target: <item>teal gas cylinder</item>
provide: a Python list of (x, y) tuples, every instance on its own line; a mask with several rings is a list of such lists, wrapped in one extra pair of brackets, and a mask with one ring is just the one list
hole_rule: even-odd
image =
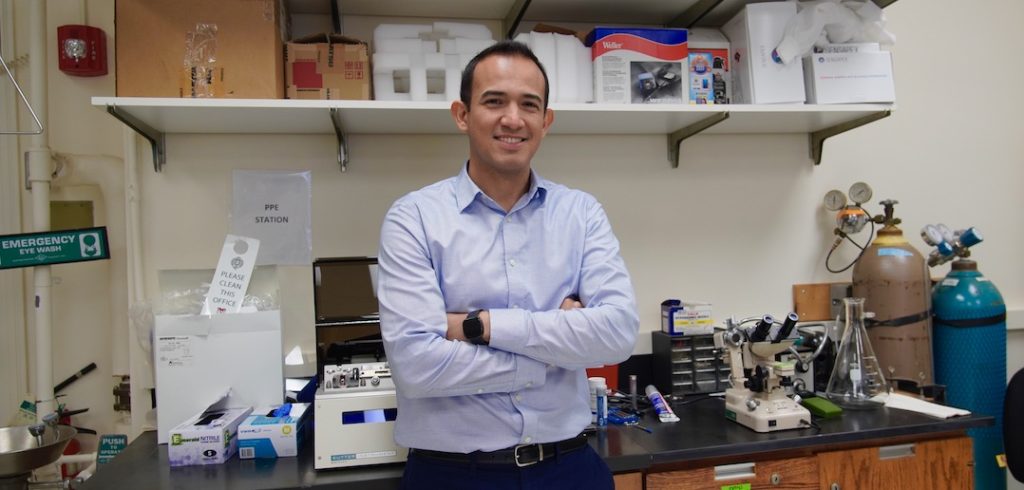
[(1004, 301), (997, 288), (977, 270), (977, 263), (971, 260), (960, 259), (953, 262), (951, 272), (933, 288), (932, 297), (933, 313), (933, 349), (936, 383), (946, 386), (946, 401), (950, 405), (997, 418), (994, 426), (967, 430), (973, 441), (975, 489), (1007, 488), (1005, 470), (998, 467), (995, 456), (1003, 453), (1002, 424), (1006, 376), (1006, 310)]

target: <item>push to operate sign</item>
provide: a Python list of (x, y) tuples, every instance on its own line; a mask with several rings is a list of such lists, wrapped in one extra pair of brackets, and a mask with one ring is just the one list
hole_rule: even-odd
[(106, 227), (0, 236), (0, 269), (14, 268), (108, 259), (110, 258)]

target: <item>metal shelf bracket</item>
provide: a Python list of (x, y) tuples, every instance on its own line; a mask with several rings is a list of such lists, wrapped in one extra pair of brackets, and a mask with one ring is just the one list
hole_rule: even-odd
[(117, 119), (148, 140), (151, 146), (153, 159), (154, 171), (160, 172), (166, 161), (166, 151), (165, 134), (156, 130), (147, 124), (137, 119), (129, 113), (119, 111), (116, 105), (107, 105), (107, 112)]
[(729, 112), (721, 112), (715, 113), (709, 117), (680, 129), (672, 133), (667, 136), (668, 150), (668, 158), (672, 168), (678, 168), (679, 162), (679, 148), (682, 141), (703, 131), (729, 118)]
[(340, 116), (340, 109), (336, 108), (330, 108), (330, 118), (335, 131), (336, 136), (338, 143), (338, 161), (341, 171), (344, 172), (347, 170), (347, 164), (349, 161), (349, 150), (346, 136), (343, 129)]
[(884, 118), (891, 114), (891, 110), (886, 110), (866, 115), (860, 118), (845, 122), (834, 126), (810, 133), (809, 138), (811, 157), (813, 161), (814, 165), (820, 165), (822, 157), (824, 141), (828, 138)]

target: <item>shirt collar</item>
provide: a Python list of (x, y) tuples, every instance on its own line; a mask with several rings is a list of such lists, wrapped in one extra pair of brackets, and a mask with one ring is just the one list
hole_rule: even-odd
[[(476, 184), (468, 175), (468, 161), (463, 166), (455, 182), (455, 193), (456, 203), (460, 212), (464, 211), (471, 205), (478, 195), (483, 199), (493, 203), (493, 200), (486, 196)], [(542, 203), (546, 195), (550, 183), (544, 179), (531, 168), (530, 186), (525, 195), (530, 198), (521, 198), (518, 204), (512, 208), (513, 212), (535, 199)]]

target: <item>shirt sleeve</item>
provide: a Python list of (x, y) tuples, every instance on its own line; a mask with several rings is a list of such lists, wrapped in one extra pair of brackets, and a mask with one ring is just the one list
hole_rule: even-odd
[(545, 363), (512, 352), (463, 342), (447, 340), (447, 312), (436, 272), (433, 268), (417, 205), (401, 199), (390, 210), (384, 220), (378, 262), (378, 294), (382, 337), (395, 382), (403, 396), (411, 398), (456, 396), (489, 393), (505, 393), (543, 385), (547, 371)]
[(562, 368), (574, 369), (614, 364), (624, 361), (630, 356), (634, 347), (639, 326), (633, 287), (620, 252), (619, 243), (600, 204), (592, 199), (587, 209), (579, 292), (584, 308), (532, 312), (520, 309), (490, 309), (490, 345), (494, 348), (521, 355)]

